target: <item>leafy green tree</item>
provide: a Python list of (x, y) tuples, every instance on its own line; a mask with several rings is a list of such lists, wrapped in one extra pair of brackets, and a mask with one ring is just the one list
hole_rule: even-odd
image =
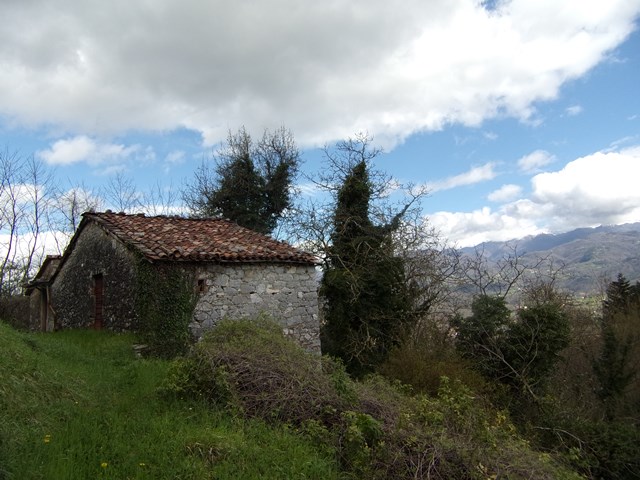
[(505, 331), (510, 321), (511, 313), (506, 304), (504, 298), (500, 296), (478, 295), (473, 300), (471, 307), (472, 313), (470, 317), (464, 318), (460, 316), (454, 318), (453, 325), (458, 333), (456, 338), (458, 347), (463, 356), (474, 361), (478, 370), (489, 377), (499, 377), (500, 366), (502, 354), (501, 348), (504, 344), (504, 338)]
[[(357, 376), (370, 372), (385, 359), (390, 349), (399, 344), (407, 326), (411, 324), (411, 290), (407, 284), (403, 260), (394, 254), (392, 233), (398, 228), (400, 220), (406, 209), (398, 214), (387, 224), (376, 225), (370, 217), (370, 204), (374, 187), (370, 179), (366, 154), (356, 162), (352, 163), (338, 191), (326, 268), (322, 279), (321, 294), (324, 300), (324, 319), (321, 334), (323, 352), (342, 359), (349, 372)], [(353, 153), (353, 144), (340, 144), (346, 153)], [(367, 148), (358, 151), (364, 154)]]
[(570, 333), (568, 316), (559, 302), (534, 303), (520, 309), (512, 316), (503, 297), (480, 295), (474, 299), (472, 306), (472, 316), (465, 318), (459, 318), (453, 323), (457, 330), (457, 338), (458, 348), (465, 357), (474, 361), (478, 370), (489, 378), (496, 380), (510, 387), (515, 394), (523, 394), (525, 398), (536, 401), (544, 391), (546, 382), (559, 358), (559, 353), (568, 345)]
[(183, 193), (183, 198), (193, 214), (200, 216), (224, 217), (233, 220), (240, 225), (265, 234), (271, 234), (293, 204), (293, 182), (297, 174), (300, 162), (300, 154), (290, 131), (281, 128), (272, 133), (266, 130), (261, 140), (255, 143), (243, 126), (236, 134), (229, 132), (226, 144), (215, 156), (216, 163), (214, 167), (204, 162), (196, 172), (194, 182), (188, 186)]
[(543, 303), (519, 309), (517, 313), (517, 320), (510, 325), (505, 336), (504, 355), (504, 376), (513, 386), (524, 390), (534, 397), (544, 393), (547, 381), (559, 359), (560, 352), (568, 346), (570, 337), (569, 319), (565, 311), (559, 303)]

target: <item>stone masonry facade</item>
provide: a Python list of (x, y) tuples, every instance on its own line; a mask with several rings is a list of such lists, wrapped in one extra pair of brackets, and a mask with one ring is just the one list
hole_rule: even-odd
[(306, 265), (236, 264), (231, 266), (219, 265), (210, 265), (198, 268), (199, 297), (195, 309), (191, 329), (194, 336), (199, 337), (207, 330), (212, 329), (219, 320), (226, 318), (251, 318), (265, 313), (282, 322), (283, 332), (309, 351), (320, 352), (317, 281), (315, 267)]
[(44, 292), (50, 292), (51, 317), (42, 316), (43, 299), (34, 285), (32, 300), (32, 324), (44, 326), (43, 330), (74, 328), (102, 328), (115, 331), (138, 330), (140, 326), (138, 307), (138, 266), (148, 261), (154, 269), (177, 269), (194, 282), (194, 292), (197, 297), (190, 328), (193, 337), (197, 339), (223, 319), (245, 319), (265, 314), (280, 322), (284, 333), (309, 351), (320, 353), (320, 331), (317, 274), (314, 261), (310, 256), (287, 245), (221, 220), (192, 220), (169, 217), (149, 217), (109, 213), (87, 213)]
[(82, 235), (77, 238), (66, 260), (59, 270), (51, 287), (53, 309), (55, 313), (55, 329), (79, 328), (94, 326), (95, 299), (93, 293), (94, 279), (98, 274), (104, 277), (104, 302), (103, 313), (105, 329), (116, 331), (136, 330), (138, 326), (135, 297), (137, 256), (115, 238), (108, 236), (98, 225), (88, 224), (83, 230)]

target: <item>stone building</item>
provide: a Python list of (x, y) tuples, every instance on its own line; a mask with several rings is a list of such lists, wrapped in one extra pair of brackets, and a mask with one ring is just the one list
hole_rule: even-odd
[(51, 331), (53, 328), (53, 313), (50, 298), (50, 280), (61, 262), (61, 256), (57, 255), (48, 255), (45, 259), (36, 275), (27, 286), (26, 293), (30, 298), (29, 303), (29, 326), (31, 330)]
[(309, 350), (316, 351), (320, 349), (317, 285), (314, 257), (289, 245), (222, 219), (189, 219), (180, 217), (132, 215), (108, 211), (104, 213), (86, 213), (62, 257), (46, 261), (35, 280), (27, 286), (31, 304), (31, 325), (42, 330), (89, 327), (118, 331), (137, 330), (140, 326), (140, 309), (146, 298), (144, 292), (162, 279), (179, 278), (182, 283), (175, 288), (183, 288), (184, 280), (194, 301), (190, 325), (191, 334), (197, 338), (223, 318), (246, 318), (265, 313), (282, 322), (283, 331)]

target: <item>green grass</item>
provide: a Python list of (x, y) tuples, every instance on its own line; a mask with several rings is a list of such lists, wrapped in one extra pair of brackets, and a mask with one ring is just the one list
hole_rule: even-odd
[(166, 377), (169, 361), (135, 359), (132, 347), (134, 336), (90, 331), (70, 331), (51, 334), (34, 334), (20, 333), (0, 322), (0, 479), (169, 479), (338, 478), (336, 462), (284, 427), (272, 427), (258, 421), (240, 419), (210, 407), (203, 402), (163, 398), (156, 392)]
[(134, 336), (91, 331), (69, 331), (45, 334), (20, 333), (0, 322), (0, 480), (59, 479), (356, 479), (427, 478), (485, 480), (489, 478), (531, 479), (577, 479), (577, 474), (560, 466), (553, 456), (536, 451), (516, 431), (505, 414), (487, 406), (459, 382), (444, 382), (435, 397), (414, 396), (378, 376), (354, 383), (334, 361), (319, 362), (288, 341), (275, 324), (240, 322), (222, 322), (188, 357), (177, 362), (135, 358), (132, 347), (136, 340)]

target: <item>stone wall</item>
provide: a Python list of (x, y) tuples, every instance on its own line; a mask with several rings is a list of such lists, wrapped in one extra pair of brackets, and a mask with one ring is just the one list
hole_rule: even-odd
[[(195, 272), (195, 289), (198, 296), (190, 328), (193, 335), (197, 338), (223, 318), (250, 318), (265, 313), (282, 322), (283, 332), (311, 351), (320, 352), (317, 285), (315, 267), (310, 265), (282, 264), (278, 265), (263, 263), (255, 264), (230, 263), (226, 264), (179, 264), (174, 266), (188, 272)], [(104, 286), (103, 328), (118, 331), (135, 330), (139, 327), (136, 297), (138, 293), (137, 274), (138, 256), (96, 224), (88, 223), (76, 238), (74, 245), (51, 286), (51, 301), (55, 317), (55, 329), (89, 327), (94, 325), (93, 313), (94, 309), (93, 280), (95, 275), (102, 274)]]
[(51, 301), (55, 317), (55, 329), (87, 327), (93, 326), (94, 299), (93, 292), (94, 275), (102, 275), (104, 284), (103, 328), (118, 331), (135, 330), (137, 318), (135, 309), (136, 271), (137, 256), (125, 247), (120, 241), (106, 234), (102, 228), (89, 222), (76, 238), (76, 242), (57, 275), (51, 287)]
[(242, 318), (253, 317), (265, 313), (282, 322), (284, 333), (291, 337), (309, 351), (320, 352), (318, 304), (316, 272), (313, 266), (301, 265), (234, 264), (212, 265), (199, 269), (197, 273), (199, 295), (191, 328), (193, 335), (199, 337), (223, 318)]

